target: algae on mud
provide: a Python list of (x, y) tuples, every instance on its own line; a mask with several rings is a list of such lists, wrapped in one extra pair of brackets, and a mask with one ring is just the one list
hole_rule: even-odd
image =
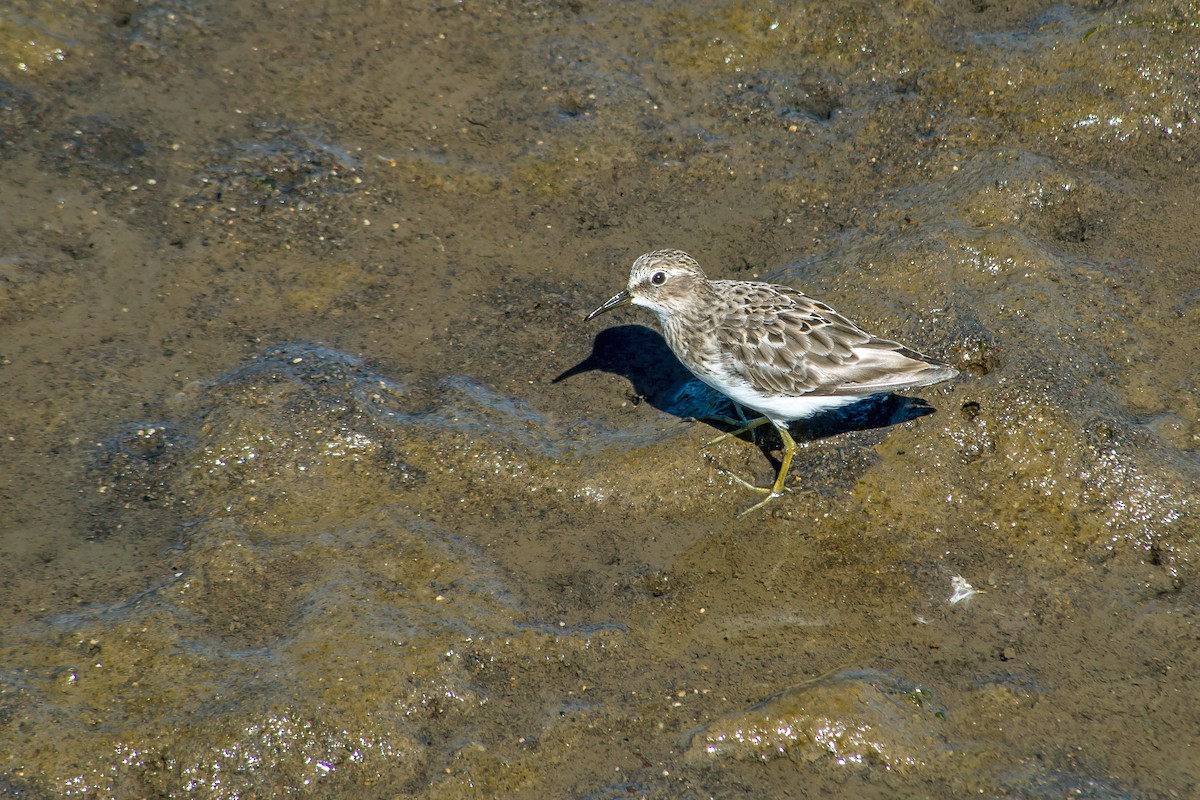
[[(904, 3), (881, 11), (865, 3), (618, 7), (554, 2), (353, 8), (335, 1), (281, 11), (217, 0), (119, 3), (18, 4), (0, 12), (2, 40), (45, 56), (71, 30), (62, 59), (0, 70), (0, 548), (8, 621), (0, 630), (0, 790), (26, 794), (422, 796), (1033, 796), (1164, 797), (1196, 794), (1196, 483), (1197, 223), (1197, 4)], [(741, 497), (695, 449), (712, 431), (680, 422), (680, 375), (648, 328), (586, 329), (579, 319), (636, 254), (657, 247), (687, 248), (722, 277), (774, 276), (817, 294), (872, 326), (947, 355), (973, 379), (924, 395), (938, 413), (900, 425), (804, 442), (793, 492), (761, 519), (729, 522)], [(819, 675), (898, 674), (937, 695), (946, 719), (896, 720), (876, 708), (882, 739), (911, 747), (901, 769), (868, 755), (857, 768), (823, 756), (693, 762), (684, 739)], [(757, 449), (731, 443), (714, 454), (721, 465), (765, 478), (772, 466)], [(987, 592), (950, 607), (947, 588), (956, 574)]]

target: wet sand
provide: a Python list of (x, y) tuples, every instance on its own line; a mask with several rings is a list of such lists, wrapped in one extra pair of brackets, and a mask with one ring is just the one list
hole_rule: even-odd
[[(0, 14), (0, 579), (8, 613), (0, 633), (0, 791), (16, 797), (1019, 797), (1168, 798), (1197, 794), (1200, 727), (1197, 566), (1198, 395), (1200, 55), (1197, 4), (791, 5), (388, 4), (18, 3)], [(801, 426), (791, 492), (762, 513), (734, 518), (755, 499), (721, 470), (769, 483), (778, 443), (736, 439), (699, 453), (722, 426), (689, 419), (720, 407), (674, 361), (647, 315), (628, 310), (584, 325), (582, 316), (620, 288), (636, 255), (663, 246), (689, 250), (713, 277), (768, 278), (804, 288), (864, 325), (958, 366), (962, 379), (915, 393), (937, 411), (921, 416), (907, 400)]]

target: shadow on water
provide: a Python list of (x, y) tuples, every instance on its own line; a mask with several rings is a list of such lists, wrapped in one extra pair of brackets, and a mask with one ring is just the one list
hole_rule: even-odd
[(700, 413), (691, 413), (680, 407), (679, 396), (695, 379), (673, 354), (660, 333), (641, 325), (622, 325), (601, 330), (595, 337), (591, 354), (553, 379), (557, 383), (585, 372), (598, 371), (621, 375), (632, 383), (635, 396), (661, 411), (682, 417), (697, 416), (723, 408), (732, 411), (729, 401), (713, 392), (709, 407), (696, 409)]
[[(693, 377), (679, 361), (659, 333), (642, 325), (625, 325), (605, 329), (596, 336), (591, 354), (553, 379), (557, 383), (579, 374), (597, 370), (622, 376), (632, 382), (634, 395), (656, 409), (681, 418), (706, 420), (722, 430), (733, 429), (741, 418), (752, 419), (753, 415), (746, 416), (732, 401)], [(813, 441), (851, 432), (888, 427), (933, 413), (937, 410), (922, 399), (892, 394), (882, 394), (791, 424), (790, 429), (796, 442)], [(752, 432), (742, 435), (748, 439)]]

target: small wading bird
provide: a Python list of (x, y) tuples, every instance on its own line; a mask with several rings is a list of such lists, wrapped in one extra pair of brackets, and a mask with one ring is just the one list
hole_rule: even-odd
[(731, 280), (710, 281), (694, 258), (679, 250), (660, 250), (641, 255), (632, 266), (627, 287), (590, 313), (587, 321), (609, 310), (631, 304), (648, 308), (656, 315), (669, 348), (695, 377), (741, 406), (763, 415), (703, 445), (707, 447), (771, 422), (783, 443), (782, 463), (772, 487), (757, 487), (733, 475), (743, 485), (768, 495), (739, 516), (760, 508), (781, 495), (797, 447), (787, 424), (874, 395), (939, 383), (957, 376), (957, 370), (896, 342), (871, 335), (827, 305), (789, 287), (765, 283)]

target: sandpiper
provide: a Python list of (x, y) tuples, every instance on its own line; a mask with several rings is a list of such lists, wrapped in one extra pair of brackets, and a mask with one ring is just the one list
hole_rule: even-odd
[(642, 255), (633, 263), (627, 287), (587, 315), (587, 321), (613, 308), (634, 304), (654, 311), (666, 341), (681, 363), (697, 378), (740, 405), (763, 415), (703, 445), (708, 446), (771, 422), (783, 442), (783, 458), (772, 487), (756, 487), (739, 478), (739, 482), (768, 496), (739, 515), (744, 516), (782, 495), (796, 447), (787, 424), (874, 395), (934, 384), (956, 377), (957, 369), (893, 341), (871, 335), (829, 306), (793, 288), (768, 283), (731, 280), (709, 280), (695, 259), (680, 250), (659, 250)]

